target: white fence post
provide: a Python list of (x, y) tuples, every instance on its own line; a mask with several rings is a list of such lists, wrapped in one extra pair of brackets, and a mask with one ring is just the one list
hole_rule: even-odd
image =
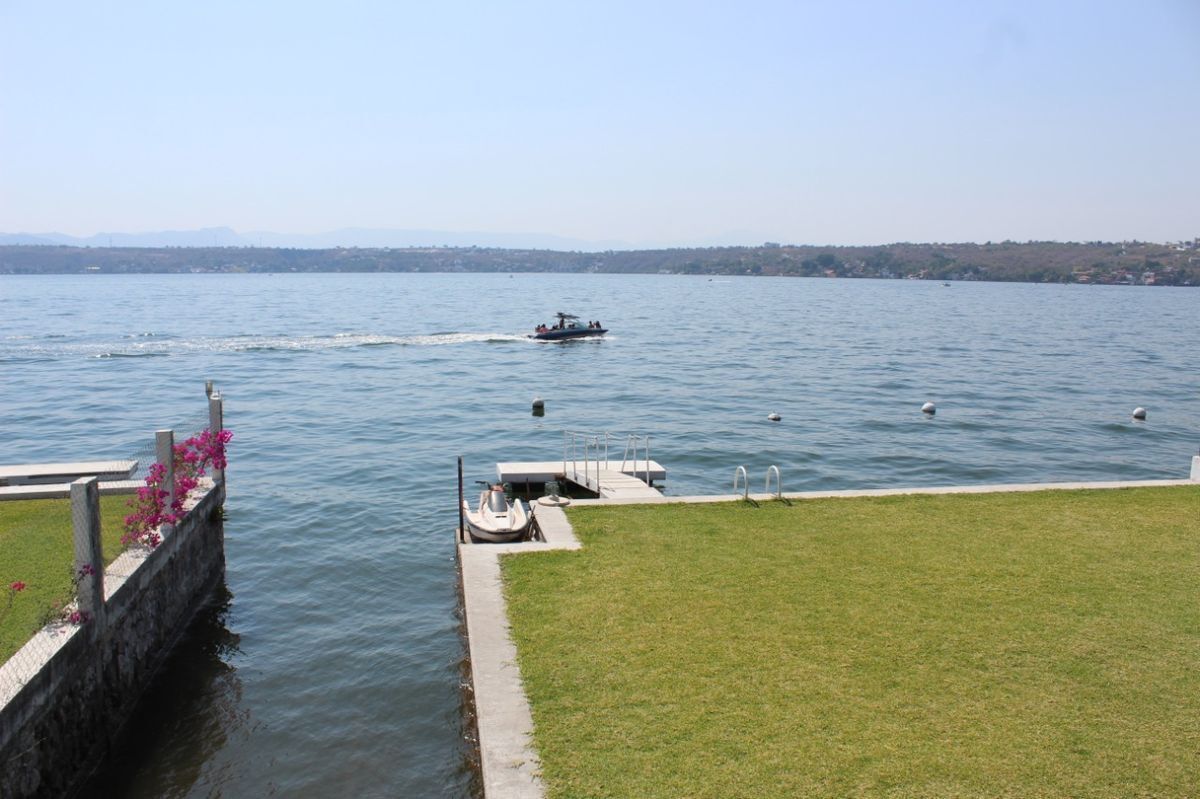
[(79, 609), (87, 619), (95, 620), (98, 629), (102, 628), (104, 621), (104, 568), (101, 540), (98, 477), (92, 476), (78, 479), (71, 484), (70, 491), (73, 523), (75, 576)]
[[(208, 400), (209, 410), (209, 430), (215, 436), (220, 434), (223, 430), (223, 398), (219, 391), (210, 391)], [(213, 468), (212, 473), (213, 484), (224, 484), (225, 478), (224, 469)], [(207, 386), (211, 388), (211, 383)]]
[[(166, 493), (164, 513), (171, 513), (175, 499), (174, 460), (173, 452), (174, 448), (174, 435), (173, 430), (168, 429), (156, 431), (156, 454), (158, 463), (164, 466), (164, 482), (162, 488)], [(160, 532), (164, 537), (174, 531), (174, 524), (163, 524)]]

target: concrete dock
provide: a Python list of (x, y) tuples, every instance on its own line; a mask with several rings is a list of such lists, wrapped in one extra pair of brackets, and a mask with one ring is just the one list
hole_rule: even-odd
[(592, 492), (605, 499), (645, 500), (660, 497), (660, 493), (647, 483), (666, 480), (666, 469), (654, 460), (630, 460), (626, 461), (604, 460), (569, 460), (533, 462), (497, 462), (497, 480), (502, 483), (508, 483), (515, 487), (525, 484), (541, 484), (552, 481), (569, 482)]
[(134, 473), (138, 465), (137, 460), (112, 460), (65, 463), (0, 465), (0, 486), (9, 486), (47, 484), (67, 484), (81, 477), (96, 476), (103, 480), (126, 480)]

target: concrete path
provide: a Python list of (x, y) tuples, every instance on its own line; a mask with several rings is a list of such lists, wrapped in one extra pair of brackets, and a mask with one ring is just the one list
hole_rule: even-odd
[(535, 513), (547, 541), (506, 544), (459, 544), (458, 548), (465, 612), (485, 799), (542, 799), (545, 789), (539, 777), (540, 763), (532, 744), (533, 721), (517, 664), (515, 647), (511, 639), (500, 577), (499, 559), (502, 554), (563, 549), (579, 549), (579, 545), (561, 508), (535, 505)]
[[(1200, 472), (1194, 469), (1195, 477), (1181, 480), (1167, 480), (1080, 482), (1021, 484), (1004, 484), (915, 488), (844, 490), (828, 491), (784, 492), (781, 497), (790, 500), (829, 498), (877, 497), (922, 494), (926, 495), (1000, 493), (1058, 490), (1116, 489), (1143, 487), (1159, 487), (1193, 485), (1200, 481)], [(572, 500), (573, 504), (581, 506), (598, 505), (695, 503), (739, 501), (743, 499), (743, 494), (717, 495), (676, 496), (661, 495), (656, 492), (656, 496), (643, 498), (581, 499)], [(751, 493), (748, 498), (758, 502), (779, 499), (775, 494)], [(1200, 461), (1200, 455), (1193, 460)]]

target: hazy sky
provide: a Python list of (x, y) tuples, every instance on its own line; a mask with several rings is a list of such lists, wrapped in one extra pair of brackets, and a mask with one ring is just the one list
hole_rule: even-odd
[(96, 233), (229, 226), (241, 231), (318, 232), (351, 226), (540, 233), (653, 246), (727, 241), (850, 244), (919, 241), (1182, 239), (1200, 235), (1200, 0), (1117, 2), (651, 2), (329, 2), (80, 3), (0, 0), (0, 232)]

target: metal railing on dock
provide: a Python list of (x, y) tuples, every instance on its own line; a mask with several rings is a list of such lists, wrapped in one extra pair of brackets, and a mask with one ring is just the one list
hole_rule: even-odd
[[(607, 466), (611, 433), (592, 434), (568, 431), (564, 431), (563, 475), (593, 492), (599, 493), (599, 474), (601, 461)], [(580, 450), (582, 450), (582, 473), (580, 469)]]
[(650, 437), (634, 433), (628, 436), (620, 470), (624, 473), (632, 451), (632, 473), (636, 478), (637, 474), (639, 444), (644, 451), (644, 462), (645, 468), (643, 480), (649, 487), (653, 484), (650, 472)]
[(646, 491), (654, 492), (653, 481), (656, 476), (664, 477), (663, 469), (650, 461), (649, 436), (628, 434), (621, 464), (609, 460), (610, 447), (614, 436), (610, 433), (587, 433), (564, 431), (564, 446), (562, 472), (565, 479), (603, 497), (630, 496)]

